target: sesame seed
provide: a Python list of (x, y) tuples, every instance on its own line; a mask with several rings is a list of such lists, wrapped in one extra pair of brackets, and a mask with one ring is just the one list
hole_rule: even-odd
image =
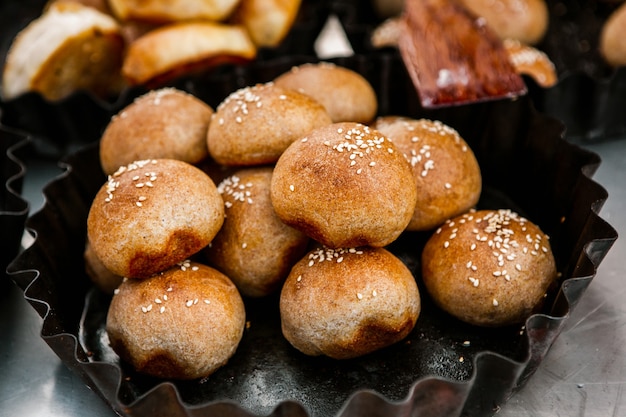
[(165, 309), (165, 308), (166, 307), (162, 306), (159, 311), (160, 313), (164, 313)]
[(296, 280), (297, 282), (301, 282), (302, 278), (302, 275), (299, 275)]
[(186, 302), (186, 306), (189, 307), (191, 307), (193, 304), (193, 300), (187, 300)]
[(469, 340), (465, 340), (467, 341), (464, 341), (462, 345), (465, 347), (469, 347), (471, 344)]
[(293, 191), (295, 190), (295, 186), (293, 184), (289, 186), (290, 191), (294, 192)]
[(205, 304), (210, 304), (210, 300), (206, 299), (204, 301)]
[(443, 245), (445, 247), (443, 248), (448, 248), (449, 246), (449, 242), (447, 241), (445, 241)]
[(493, 306), (496, 306), (496, 308), (499, 304), (499, 302), (494, 298), (492, 302)]
[(363, 297), (364, 296), (360, 293), (357, 293), (357, 297), (360, 301)]
[(375, 290), (372, 291), (372, 296), (375, 297), (377, 296), (377, 291)]

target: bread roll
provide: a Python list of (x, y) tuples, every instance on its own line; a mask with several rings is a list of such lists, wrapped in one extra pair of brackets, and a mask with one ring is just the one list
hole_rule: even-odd
[(238, 0), (127, 0), (108, 0), (111, 8), (116, 16), (121, 20), (135, 20), (151, 22), (163, 23), (187, 20), (198, 20), (221, 21), (228, 17), (233, 11), (239, 2)]
[(280, 288), (291, 268), (304, 254), (309, 240), (307, 236), (283, 223), (274, 212), (270, 197), (270, 186), (273, 167), (259, 167), (240, 170), (220, 183), (217, 188), (224, 200), (226, 216), (223, 227), (208, 247), (204, 251), (210, 264), (229, 276), (244, 296), (261, 297), (274, 293)]
[(450, 314), (463, 321), (477, 326), (494, 327), (523, 323), (541, 304), (548, 289), (558, 276), (548, 236), (535, 224), (509, 209), (472, 211), (450, 220), (432, 235), (425, 246), (422, 255), (422, 271), (424, 285), (435, 303)]
[(50, 101), (60, 100), (77, 91), (88, 91), (102, 97), (118, 94), (124, 85), (120, 72), (125, 44), (118, 23), (111, 17), (93, 8), (70, 2), (56, 2), (17, 34), (7, 53), (2, 82), (2, 95), (5, 100), (9, 100), (29, 92), (37, 92)]
[(113, 273), (104, 266), (93, 250), (89, 242), (86, 242), (85, 250), (83, 254), (85, 263), (85, 271), (87, 275), (96, 287), (101, 291), (107, 294), (112, 294), (118, 288), (124, 278)]
[(245, 166), (275, 163), (283, 152), (294, 140), (302, 138), (311, 130), (331, 123), (330, 117), (323, 106), (308, 96), (291, 90), (284, 89), (272, 83), (267, 83), (244, 87), (232, 93), (219, 104), (209, 127), (207, 138), (209, 153), (216, 162), (224, 165)]
[(241, 0), (233, 15), (230, 20), (234, 23), (243, 25), (248, 31), (253, 42), (259, 47), (277, 47), (287, 35), (294, 23), (298, 14), (302, 0)]
[(391, 345), (403, 339), (412, 331), (420, 314), (421, 306), (419, 291), (413, 276), (406, 266), (395, 256), (383, 248), (367, 248), (333, 250), (325, 248), (313, 250), (295, 265), (283, 286), (280, 297), (281, 328), (284, 336), (295, 348), (307, 355), (315, 356), (324, 355), (337, 359), (346, 359), (361, 356)]
[(212, 240), (222, 226), (224, 218), (224, 206), (222, 198), (212, 180), (201, 170), (185, 162), (167, 159), (137, 161), (121, 168), (113, 174), (97, 193), (91, 205), (87, 220), (87, 234), (96, 255), (111, 272), (129, 278), (144, 278), (167, 269), (198, 252)]
[(540, 87), (548, 88), (553, 86), (558, 80), (555, 66), (548, 56), (543, 52), (529, 45), (526, 45), (516, 40), (506, 39), (504, 42), (504, 46), (516, 71), (521, 74), (526, 74), (535, 80)]
[(313, 130), (302, 139), (296, 141), (285, 151), (276, 164), (271, 185), (272, 203), (277, 214), (283, 221), (321, 243), (332, 248), (366, 246), (382, 247), (394, 241), (405, 229), (412, 217), (417, 199), (417, 191), (410, 164), (396, 146), (381, 133), (362, 124), (345, 122), (333, 124)]
[(476, 15), (485, 19), (487, 25), (502, 39), (514, 39), (529, 45), (534, 45), (540, 42), (543, 38), (547, 30), (549, 21), (549, 11), (545, 0), (458, 0)]
[(225, 62), (232, 62), (241, 63), (248, 62), (256, 57), (256, 47), (243, 27), (234, 25), (229, 25), (205, 21), (194, 21), (168, 24), (147, 32), (130, 44), (126, 53), (122, 68), (122, 74), (130, 85), (145, 85), (152, 88), (162, 86), (166, 83), (181, 76), (208, 69)]
[(245, 311), (243, 302), (233, 283), (224, 275), (212, 268), (195, 262), (185, 261), (161, 273), (142, 280), (125, 280), (113, 296), (107, 313), (106, 329), (112, 348), (121, 358), (139, 372), (159, 378), (187, 380), (206, 377), (224, 365), (234, 355), (242, 337), (245, 324)]
[(206, 143), (206, 137), (213, 110), (210, 106), (186, 92), (172, 88), (163, 88), (158, 90), (153, 90), (139, 97), (113, 117), (103, 133), (100, 143), (100, 159), (104, 172), (108, 175), (112, 174), (120, 167), (137, 160), (152, 159), (176, 159), (196, 165), (208, 157), (208, 149)]
[(600, 35), (600, 43), (599, 48), (602, 55), (609, 64), (615, 67), (626, 66), (626, 42), (623, 41), (626, 39), (626, 2), (615, 10), (609, 17), (603, 26)]
[(421, 119), (417, 120), (405, 117), (385, 116), (377, 119), (373, 127), (389, 137), (410, 162), (414, 179), (417, 185), (417, 200), (415, 210), (406, 230), (423, 231), (434, 229), (450, 218), (463, 213), (474, 207), (478, 201), (482, 190), (482, 180), (480, 168), (472, 150), (456, 130), (436, 120)]
[(292, 89), (308, 95), (323, 105), (326, 109), (334, 122), (347, 122), (370, 123), (375, 116), (378, 108), (376, 93), (367, 79), (357, 72), (350, 69), (327, 62), (309, 63), (294, 67), (289, 71), (275, 78), (275, 84), (283, 88)]

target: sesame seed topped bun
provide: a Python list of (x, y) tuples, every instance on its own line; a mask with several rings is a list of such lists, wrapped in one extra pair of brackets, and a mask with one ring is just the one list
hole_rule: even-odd
[(439, 121), (392, 116), (378, 117), (372, 126), (389, 137), (410, 162), (417, 187), (417, 201), (415, 211), (406, 230), (413, 231), (433, 230), (446, 220), (467, 211), (477, 203), (481, 194), (482, 182), (480, 168), (473, 152), (457, 131)]
[(309, 95), (324, 106), (334, 122), (349, 122), (370, 123), (375, 116), (378, 109), (378, 105), (376, 93), (370, 83), (359, 73), (350, 69), (327, 62), (308, 63), (293, 67), (289, 71), (278, 76), (274, 81), (279, 86)]
[(422, 271), (424, 284), (435, 303), (444, 310), (461, 320), (474, 325), (492, 327), (523, 323), (541, 304), (548, 289), (557, 277), (556, 267), (548, 236), (542, 232), (538, 226), (514, 212), (505, 209), (471, 211), (448, 221), (431, 236), (424, 248), (422, 255)]
[(204, 251), (210, 264), (230, 277), (244, 296), (261, 297), (273, 293), (279, 289), (294, 263), (301, 258), (307, 249), (308, 237), (299, 231), (283, 223), (274, 212), (270, 197), (270, 184), (273, 171), (271, 167), (258, 167), (239, 170), (219, 184), (218, 189), (224, 200), (226, 214), (224, 224), (218, 234)]
[(277, 214), (285, 223), (303, 232), (324, 245), (334, 248), (364, 246), (382, 247), (394, 241), (407, 226), (414, 212), (417, 198), (417, 191), (410, 164), (394, 144), (380, 132), (358, 123), (337, 123), (313, 130), (305, 137), (296, 141), (285, 151), (276, 164), (271, 186), (272, 203)]
[(284, 89), (272, 83), (267, 83), (244, 87), (230, 94), (217, 107), (208, 131), (207, 140), (210, 155), (219, 163), (226, 165), (246, 166), (275, 163), (283, 152), (293, 141), (302, 137), (311, 130), (332, 123), (331, 119), (322, 105), (308, 96), (295, 91)]
[(200, 263), (184, 261), (163, 272), (142, 280), (125, 280), (113, 296), (107, 313), (106, 328), (111, 346), (116, 353), (139, 372), (160, 378), (187, 380), (206, 377), (224, 365), (235, 353), (243, 334), (245, 323), (244, 303), (235, 286), (226, 276), (214, 269)]
[(111, 272), (129, 278), (144, 278), (162, 271), (200, 251), (212, 240), (222, 226), (224, 218), (224, 203), (213, 181), (202, 170), (182, 161), (167, 159), (137, 161), (121, 168), (109, 177), (108, 181), (100, 188), (91, 205), (87, 220), (88, 239), (96, 255)]
[(281, 326), (283, 334), (294, 347), (305, 354), (313, 356), (325, 355), (337, 359), (349, 359), (367, 354), (400, 341), (412, 331), (420, 313), (421, 305), (418, 287), (412, 274), (403, 262), (384, 248), (366, 248), (336, 249), (320, 248), (312, 251), (295, 265), (284, 284), (280, 297)]
[(188, 93), (172, 88), (162, 88), (158, 90), (153, 90), (137, 98), (129, 105), (112, 118), (102, 135), (100, 143), (100, 158), (103, 170), (108, 175), (114, 173), (118, 168), (137, 160), (152, 159), (177, 159), (196, 165), (208, 157), (206, 137), (213, 110), (210, 106)]

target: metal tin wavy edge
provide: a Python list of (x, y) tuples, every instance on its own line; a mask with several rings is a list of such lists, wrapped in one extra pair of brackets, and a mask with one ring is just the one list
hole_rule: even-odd
[(2, 269), (2, 280), (1, 289), (8, 280), (5, 269), (18, 253), (20, 248), (25, 223), (29, 210), (29, 204), (21, 197), (22, 185), (26, 169), (21, 160), (27, 150), (30, 140), (25, 134), (0, 126), (0, 148), (2, 160), (0, 175), (2, 186), (0, 190), (0, 227), (3, 236), (0, 242), (0, 265)]
[[(252, 324), (232, 361), (207, 380), (187, 383), (155, 380), (137, 375), (117, 359), (107, 346), (102, 331), (107, 298), (94, 291), (83, 270), (82, 255), (85, 238), (85, 221), (91, 199), (105, 179), (98, 164), (97, 144), (93, 143), (62, 160), (67, 171), (44, 188), (46, 199), (43, 209), (29, 218), (25, 226), (36, 234), (35, 243), (19, 255), (9, 267), (9, 273), (38, 314), (43, 317), (42, 338), (70, 369), (77, 373), (120, 416), (198, 416), (203, 415), (324, 417), (382, 415), (395, 416), (426, 413), (443, 416), (489, 416), (529, 381), (596, 273), (598, 267), (618, 236), (615, 230), (598, 215), (608, 192), (591, 178), (601, 161), (598, 156), (563, 139), (564, 126), (557, 120), (535, 110), (529, 97), (425, 112), (416, 105), (418, 101), (400, 61), (386, 56), (356, 56), (333, 61), (358, 71), (371, 82), (380, 99), (379, 114), (398, 114), (436, 119), (455, 127), (474, 149), (482, 169), (485, 185), (480, 207), (511, 207), (537, 223), (551, 236), (558, 267), (563, 277), (560, 287), (549, 296), (545, 309), (527, 320), (524, 328), (480, 329), (462, 324), (436, 310), (423, 291), (423, 311), (415, 330), (406, 341), (362, 358), (345, 362), (303, 357), (292, 349), (280, 337), (272, 298), (247, 305)], [(238, 75), (235, 84), (268, 81), (289, 67), (307, 61), (305, 57), (261, 63)], [(425, 235), (406, 234), (391, 248), (418, 275), (419, 263), (416, 257)], [(196, 92), (202, 98), (208, 91), (195, 84)], [(472, 342), (469, 348), (462, 346), (467, 339)]]
[[(546, 0), (550, 15), (550, 20), (546, 36), (536, 47), (548, 55), (556, 66), (559, 80), (554, 86), (547, 88), (542, 87), (529, 77), (524, 77), (530, 95), (539, 111), (550, 115), (562, 121), (567, 128), (566, 138), (575, 142), (588, 143), (615, 138), (626, 132), (626, 117), (622, 110), (626, 105), (626, 67), (612, 68), (607, 65), (597, 48), (600, 30), (609, 15), (621, 3), (601, 0)], [(370, 2), (362, 3), (351, 0), (331, 0), (331, 12), (337, 15), (355, 52), (360, 54), (369, 53), (397, 54), (395, 50), (389, 47), (377, 50), (372, 45), (370, 39), (373, 29), (384, 20), (385, 16), (379, 16)]]

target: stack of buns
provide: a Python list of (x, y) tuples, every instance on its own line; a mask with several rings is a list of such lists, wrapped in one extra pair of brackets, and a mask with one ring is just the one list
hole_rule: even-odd
[[(225, 364), (234, 353), (245, 332), (245, 304), (248, 299), (277, 295), (282, 334), (295, 349), (305, 355), (347, 359), (365, 355), (401, 342), (416, 327), (421, 310), (419, 279), (388, 247), (405, 233), (423, 233), (430, 237), (423, 257), (425, 288), (443, 310), (474, 325), (499, 326), (522, 320), (536, 307), (556, 273), (547, 238), (525, 218), (515, 229), (510, 223), (519, 219), (515, 213), (501, 213), (473, 214), (483, 185), (476, 156), (456, 130), (438, 121), (395, 116), (376, 117), (376, 107), (362, 97), (371, 97), (373, 89), (361, 75), (346, 68), (321, 62), (291, 69), (267, 83), (248, 86), (230, 94), (213, 110), (189, 94), (166, 88), (145, 94), (113, 117), (101, 140), (101, 155), (109, 177), (92, 202), (88, 218), (87, 270), (95, 285), (109, 293), (115, 285), (106, 326), (113, 349), (138, 371), (163, 378), (203, 378)], [(358, 103), (340, 110), (315, 98), (323, 86), (315, 84), (336, 76), (345, 103)], [(466, 291), (476, 290), (478, 280), (489, 294), (466, 299), (464, 316), (444, 302)], [(482, 305), (489, 295), (510, 315), (472, 309), (474, 298)], [(461, 266), (449, 267), (456, 258), (482, 269), (451, 284)], [(499, 235), (487, 238), (480, 250), (471, 242), (456, 247), (454, 235), (479, 241), (493, 229)], [(501, 262), (508, 262), (497, 270), (506, 277), (488, 282), (486, 262)], [(177, 152), (177, 138), (187, 138), (189, 154)], [(105, 148), (122, 149), (136, 160), (128, 163), (125, 155), (115, 155)], [(299, 85), (294, 74), (308, 74)], [(294, 77), (290, 88), (284, 80)], [(491, 254), (500, 249), (500, 258)]]
[(7, 54), (2, 80), (2, 98), (9, 100), (31, 91), (37, 92), (50, 101), (60, 100), (77, 91), (87, 91), (104, 98), (116, 97), (125, 87), (140, 85), (156, 89), (184, 75), (191, 75), (227, 63), (246, 63), (256, 58), (258, 48), (274, 48), (280, 45), (296, 21), (302, 0), (178, 0), (172, 1), (148, 0), (51, 0), (41, 14), (20, 31), (15, 38)]

